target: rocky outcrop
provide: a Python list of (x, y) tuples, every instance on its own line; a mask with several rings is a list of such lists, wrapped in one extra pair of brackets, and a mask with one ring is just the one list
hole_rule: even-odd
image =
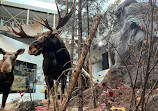
[[(108, 78), (107, 79), (108, 82), (114, 75), (123, 78), (122, 80), (129, 86), (131, 86), (131, 80), (129, 76), (129, 72), (130, 74), (133, 82), (133, 84), (137, 73), (137, 67), (140, 55), (141, 49), (142, 51), (142, 55), (139, 64), (140, 67), (138, 72), (139, 74), (137, 81), (136, 87), (138, 88), (142, 87), (144, 80), (143, 82), (146, 72), (147, 55), (148, 51), (147, 50), (149, 46), (149, 39), (147, 39), (147, 34), (151, 33), (150, 32), (150, 16), (151, 12), (150, 11), (150, 7), (148, 3), (138, 3), (134, 0), (126, 0), (121, 4), (119, 5), (117, 9), (115, 14), (117, 18), (113, 27), (112, 32), (112, 33), (108, 35), (109, 39), (108, 44), (109, 64), (111, 68), (111, 69), (104, 79)], [(158, 56), (157, 52), (158, 42), (158, 19), (155, 18), (158, 17), (158, 9), (155, 5), (154, 7), (154, 11), (153, 32), (153, 41), (151, 42), (153, 47), (153, 52), (154, 52), (151, 56), (151, 67), (152, 67)], [(157, 69), (158, 71), (157, 66), (156, 67), (152, 73), (154, 73), (149, 77), (150, 79), (147, 86), (148, 88), (152, 86), (152, 85), (156, 80), (158, 76)], [(116, 73), (110, 73), (111, 70), (115, 72)], [(158, 83), (155, 87), (156, 88), (158, 87)]]
[[(146, 3), (135, 3), (135, 1), (133, 0), (125, 0), (126, 3), (122, 3), (119, 7), (117, 11), (116, 10), (117, 19), (115, 22), (113, 29), (113, 31), (110, 36), (109, 39), (109, 44), (108, 46), (109, 52), (110, 66), (118, 67), (125, 64), (122, 63), (125, 62), (129, 61), (130, 51), (130, 46), (128, 45), (138, 46), (142, 45), (142, 43), (145, 39), (146, 38), (145, 34), (146, 34), (145, 30), (147, 30), (146, 27), (145, 26), (149, 25), (147, 28), (150, 28), (149, 20), (150, 9), (148, 4)], [(157, 21), (154, 21), (154, 37), (158, 38), (157, 29)], [(140, 49), (136, 49), (138, 50), (134, 52), (140, 51)], [(128, 62), (129, 65), (132, 65), (130, 64), (132, 63)], [(157, 14), (156, 12), (155, 14)]]

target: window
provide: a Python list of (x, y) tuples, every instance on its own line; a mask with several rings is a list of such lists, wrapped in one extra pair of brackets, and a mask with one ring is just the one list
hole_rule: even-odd
[(109, 67), (108, 54), (108, 53), (107, 51), (106, 53), (102, 54), (102, 70), (110, 68)]
[[(14, 69), (14, 81), (12, 85), (11, 92), (13, 92), (22, 91), (27, 93), (31, 91), (31, 93), (34, 93), (35, 91), (35, 87), (34, 83), (36, 82), (36, 64), (28, 63), (29, 62), (19, 61), (17, 59), (16, 65)], [(30, 86), (30, 90), (29, 88)]]

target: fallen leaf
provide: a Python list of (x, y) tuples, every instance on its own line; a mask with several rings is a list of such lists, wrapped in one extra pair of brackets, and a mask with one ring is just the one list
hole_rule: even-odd
[(148, 39), (144, 41), (144, 43), (145, 45), (150, 44), (150, 38), (148, 38)]
[(25, 92), (20, 92), (21, 99), (24, 95), (25, 93)]
[(112, 110), (116, 110), (117, 109), (118, 110), (125, 111), (125, 108), (124, 107), (118, 108), (113, 106), (109, 109)]
[(41, 109), (42, 107), (41, 106), (37, 106), (36, 108), (35, 106), (36, 111), (42, 110)]
[(110, 91), (109, 94), (110, 97), (112, 97), (116, 95), (115, 93)]
[(137, 101), (140, 101), (141, 98), (139, 97), (138, 96)]
[(146, 64), (146, 62), (144, 61), (140, 64), (143, 66), (147, 65)]
[(103, 84), (102, 82), (102, 86), (105, 87), (106, 85), (105, 81)]
[(45, 110), (48, 108), (45, 106), (40, 109)]
[(139, 106), (139, 110), (143, 110), (140, 108)]
[(112, 110), (116, 109), (117, 108), (113, 106), (109, 109)]
[(121, 107), (121, 111), (125, 111), (125, 108), (123, 107)]
[(117, 104), (120, 108), (120, 104), (121, 103)]
[(120, 85), (122, 86), (125, 85), (121, 83)]

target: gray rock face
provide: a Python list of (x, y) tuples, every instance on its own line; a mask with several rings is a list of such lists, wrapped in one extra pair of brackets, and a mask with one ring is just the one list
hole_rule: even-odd
[[(125, 0), (125, 4), (124, 2), (120, 5), (116, 11), (117, 21), (115, 21), (115, 23), (113, 27), (112, 32), (109, 36), (108, 48), (109, 60), (109, 67), (117, 69), (114, 74), (115, 75), (117, 76), (118, 72), (120, 73), (123, 81), (129, 86), (131, 86), (131, 80), (127, 71), (127, 66), (131, 76), (133, 84), (134, 83), (137, 72), (137, 67), (140, 55), (141, 49), (142, 51), (142, 55), (139, 64), (140, 67), (138, 72), (139, 74), (137, 81), (136, 88), (140, 88), (142, 87), (144, 83), (144, 79), (146, 72), (147, 55), (148, 51), (149, 43), (149, 39), (147, 39), (147, 32), (149, 35), (151, 27), (149, 22), (151, 12), (150, 11), (150, 6), (146, 3), (138, 3), (134, 1), (136, 0)], [(153, 52), (154, 52), (151, 56), (151, 68), (156, 60), (158, 59), (158, 18), (158, 9), (156, 6), (154, 11), (153, 32), (153, 40), (151, 43), (153, 47)], [(150, 73), (149, 80), (147, 86), (147, 88), (151, 88), (155, 82), (158, 76), (158, 69), (157, 65), (151, 75)], [(111, 76), (108, 78), (113, 78), (113, 74), (110, 73), (105, 76), (106, 79), (106, 76)], [(156, 84), (155, 87), (156, 89), (158, 86), (158, 84)], [(119, 81), (119, 78), (118, 80), (115, 81)]]
[(118, 17), (116, 18), (120, 18), (124, 12), (125, 11), (125, 7), (126, 7), (132, 4), (133, 3), (137, 3), (136, 0), (125, 0), (124, 2), (119, 5), (117, 9), (115, 15)]
[[(108, 47), (109, 51), (110, 66), (113, 67), (118, 67), (124, 65), (124, 61), (125, 63), (126, 61), (127, 65), (131, 65), (131, 62), (129, 62), (130, 50), (129, 51), (130, 47), (129, 45), (136, 45), (140, 46), (145, 39), (146, 38), (145, 33), (146, 28), (145, 26), (149, 25), (148, 28), (150, 28), (149, 20), (148, 20), (150, 16), (148, 16), (150, 13), (150, 9), (147, 3), (136, 3), (135, 0), (126, 0), (124, 4), (124, 2), (121, 4), (116, 12), (117, 17), (118, 17), (116, 22), (113, 28), (113, 32), (110, 36), (109, 43)], [(157, 28), (158, 25), (156, 21), (154, 21), (154, 29)], [(154, 37), (158, 37), (157, 31), (154, 31)], [(136, 53), (140, 51), (140, 48), (138, 48), (136, 52), (135, 50)], [(118, 16), (119, 15), (121, 16)]]

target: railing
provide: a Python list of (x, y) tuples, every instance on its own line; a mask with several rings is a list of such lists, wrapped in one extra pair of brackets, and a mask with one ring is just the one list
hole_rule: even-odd
[[(14, 29), (15, 25), (14, 21), (8, 21), (7, 19), (7, 23), (4, 19), (0, 19), (0, 26), (6, 26), (4, 25), (10, 26), (10, 23)], [(26, 20), (24, 19), (16, 18), (16, 20), (17, 22), (18, 20), (18, 24), (16, 21), (16, 24), (18, 25), (22, 22), (26, 23)], [(42, 27), (42, 31), (48, 30), (47, 29), (47, 27), (46, 29), (43, 25)], [(29, 24), (33, 24), (34, 22), (34, 20), (30, 20), (29, 23)], [(52, 25), (54, 24), (49, 24)], [(5, 18), (4, 16), (3, 18)], [(9, 18), (8, 16), (7, 18)]]
[[(52, 26), (55, 26), (55, 24), (57, 20), (56, 20), (58, 18), (55, 16), (57, 16), (56, 14), (40, 12), (35, 11), (27, 9), (19, 9), (15, 7), (11, 7), (0, 5), (0, 10), (2, 10), (2, 13), (0, 13), (0, 26), (3, 26), (12, 24), (14, 27), (14, 22), (15, 20), (18, 25), (21, 21), (22, 22), (25, 24), (28, 24), (26, 23), (30, 24), (34, 23), (34, 19), (32, 18), (40, 19), (39, 15), (44, 16), (42, 17), (47, 18), (50, 25), (50, 26), (54, 27)], [(55, 18), (56, 18), (56, 19), (53, 19)]]

